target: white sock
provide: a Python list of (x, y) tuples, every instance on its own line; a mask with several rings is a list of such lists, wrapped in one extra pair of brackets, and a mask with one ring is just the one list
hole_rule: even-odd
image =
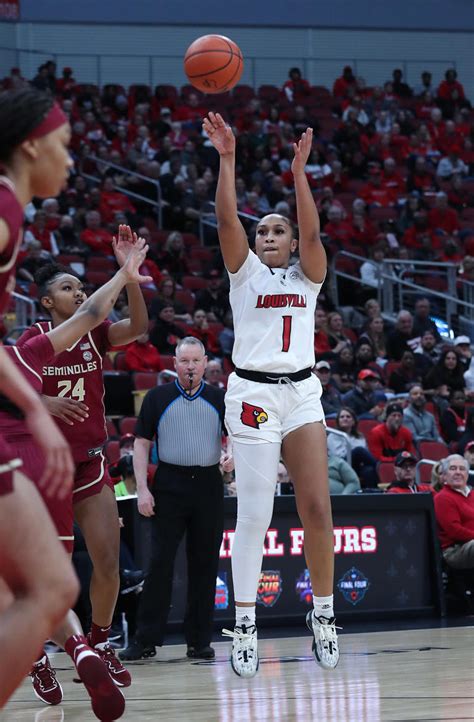
[(247, 626), (255, 625), (256, 619), (256, 610), (255, 606), (236, 606), (236, 626), (242, 627), (242, 623)]
[(333, 605), (334, 601), (334, 597), (331, 593), (331, 595), (322, 597), (318, 597), (313, 595), (313, 603), (315, 615), (316, 617), (323, 616), (327, 618), (331, 618), (334, 617), (334, 612)]

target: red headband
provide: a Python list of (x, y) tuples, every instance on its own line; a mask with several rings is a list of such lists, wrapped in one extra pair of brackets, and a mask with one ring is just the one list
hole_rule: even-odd
[(33, 140), (45, 136), (58, 128), (68, 122), (68, 118), (57, 103), (56, 102), (38, 126), (33, 129), (28, 136), (26, 140)]

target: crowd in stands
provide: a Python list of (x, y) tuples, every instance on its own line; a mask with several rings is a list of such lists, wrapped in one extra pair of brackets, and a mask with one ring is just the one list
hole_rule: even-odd
[[(321, 291), (315, 317), (315, 370), (323, 385), (323, 406), (328, 420), (331, 488), (334, 493), (352, 493), (358, 489), (425, 490), (414, 485), (414, 465), (424, 457), (436, 461), (452, 452), (472, 454), (474, 435), (474, 373), (470, 338), (461, 333), (454, 339), (442, 336), (434, 319), (429, 277), (412, 310), (403, 309), (390, 321), (376, 299), (382, 260), (458, 263), (460, 277), (474, 282), (474, 112), (454, 69), (448, 69), (442, 82), (435, 88), (430, 71), (423, 72), (418, 87), (409, 87), (398, 68), (382, 87), (368, 87), (347, 65), (331, 89), (310, 85), (294, 67), (282, 88), (238, 86), (230, 93), (206, 97), (189, 87), (108, 84), (101, 88), (75, 78), (72, 68), (64, 68), (59, 78), (51, 60), (28, 82), (15, 67), (3, 82), (4, 89), (28, 83), (54, 94), (72, 123), (71, 151), (76, 165), (61, 196), (28, 207), (17, 277), (17, 291), (35, 296), (34, 273), (53, 258), (72, 267), (91, 289), (107, 280), (115, 267), (111, 244), (119, 223), (128, 223), (151, 244), (145, 270), (154, 280), (144, 291), (151, 317), (150, 331), (111, 357), (109, 370), (131, 373), (136, 392), (155, 384), (158, 373), (171, 369), (176, 340), (190, 334), (203, 341), (211, 362), (205, 379), (222, 387), (232, 366), (233, 331), (226, 276), (217, 248), (214, 205), (218, 158), (202, 130), (202, 119), (209, 109), (221, 112), (237, 131), (236, 200), (250, 238), (256, 218), (273, 210), (295, 220), (295, 198), (290, 169), (294, 142), (308, 125), (315, 129), (314, 148), (306, 169), (321, 219), (322, 238), (330, 259), (341, 249), (358, 255), (359, 288), (350, 304), (337, 308), (327, 282)], [(113, 312), (114, 320), (127, 316), (125, 298), (121, 298)], [(422, 444), (434, 443), (428, 458)]]

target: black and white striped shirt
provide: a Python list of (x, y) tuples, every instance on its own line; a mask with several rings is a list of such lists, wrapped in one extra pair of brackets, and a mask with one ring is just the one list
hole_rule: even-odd
[(145, 396), (137, 422), (136, 431), (137, 436), (156, 441), (158, 459), (164, 462), (181, 466), (211, 466), (217, 464), (220, 459), (224, 417), (224, 391), (203, 382), (192, 396), (188, 395), (177, 381), (153, 388)]

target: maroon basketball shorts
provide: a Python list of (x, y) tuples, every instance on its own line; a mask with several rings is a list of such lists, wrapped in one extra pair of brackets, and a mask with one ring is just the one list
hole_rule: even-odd
[(109, 474), (106, 459), (101, 451), (97, 454), (84, 461), (75, 461), (76, 468), (74, 480), (73, 503), (77, 503), (85, 499), (100, 493), (104, 486), (109, 486), (114, 492), (114, 485)]
[(50, 497), (46, 495), (47, 488), (38, 488), (38, 483), (43, 474), (45, 463), (44, 457), (41, 450), (31, 438), (31, 437), (20, 438), (10, 441), (11, 447), (23, 461), (22, 471), (35, 485), (42, 498), (57, 531), (59, 539), (68, 553), (72, 553), (74, 544), (72, 489), (65, 499), (59, 499), (55, 497)]
[(0, 496), (8, 494), (13, 491), (13, 474), (14, 470), (22, 466), (21, 456), (15, 453), (15, 449), (12, 449), (2, 436), (0, 436)]

